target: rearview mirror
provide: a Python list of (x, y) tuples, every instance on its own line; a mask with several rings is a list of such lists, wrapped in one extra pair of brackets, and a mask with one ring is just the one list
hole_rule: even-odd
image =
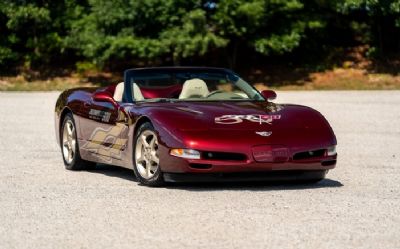
[(106, 102), (111, 103), (114, 107), (118, 107), (118, 103), (114, 100), (112, 95), (108, 92), (102, 91), (103, 92), (98, 92), (94, 93), (92, 97), (94, 101), (101, 102)]
[(277, 95), (275, 91), (271, 90), (263, 90), (262, 92), (261, 90), (261, 94), (267, 101), (271, 101), (275, 99), (276, 99)]

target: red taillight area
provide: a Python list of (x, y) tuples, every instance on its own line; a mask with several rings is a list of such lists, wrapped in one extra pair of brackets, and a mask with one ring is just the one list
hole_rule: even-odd
[(277, 145), (262, 145), (258, 146), (254, 146), (252, 149), (252, 153), (255, 160), (255, 161), (260, 162), (276, 162), (274, 163), (284, 162), (288, 161), (288, 149), (284, 147)]

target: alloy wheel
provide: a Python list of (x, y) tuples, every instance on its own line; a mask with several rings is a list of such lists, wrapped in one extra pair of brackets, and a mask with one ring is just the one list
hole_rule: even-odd
[(75, 128), (73, 123), (71, 120), (67, 120), (64, 125), (63, 130), (62, 142), (63, 154), (65, 160), (68, 164), (72, 163), (73, 160), (76, 152), (76, 137)]
[(140, 134), (137, 139), (135, 151), (135, 162), (140, 176), (146, 179), (149, 179), (153, 177), (159, 168), (158, 142), (157, 136), (152, 130), (146, 130)]

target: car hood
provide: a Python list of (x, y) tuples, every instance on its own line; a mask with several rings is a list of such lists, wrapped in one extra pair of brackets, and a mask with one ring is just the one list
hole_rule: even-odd
[(308, 107), (297, 105), (284, 105), (268, 102), (185, 102), (183, 103), (151, 103), (143, 105), (144, 108), (149, 108), (147, 112), (152, 120), (158, 123), (159, 126), (168, 131), (181, 136), (183, 141), (189, 139), (194, 140), (223, 141), (226, 143), (235, 144), (239, 139), (242, 143), (263, 144), (291, 144), (295, 141), (303, 140), (307, 142), (321, 145), (321, 143), (332, 144), (336, 144), (336, 140), (331, 128), (326, 120), (320, 113), (313, 109)]
[(300, 127), (306, 124), (311, 125), (319, 121), (322, 117), (320, 113), (308, 107), (297, 105), (282, 105), (269, 102), (201, 102), (185, 102), (183, 103), (164, 103), (151, 105), (150, 103), (141, 107), (149, 107), (147, 112), (150, 116), (154, 116), (163, 123), (173, 125), (174, 128), (187, 131), (194, 131), (215, 129), (230, 130), (258, 130), (261, 128)]

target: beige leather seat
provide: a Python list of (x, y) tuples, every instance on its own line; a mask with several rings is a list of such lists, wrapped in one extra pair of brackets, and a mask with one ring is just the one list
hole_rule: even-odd
[(209, 93), (209, 91), (207, 85), (203, 80), (196, 78), (194, 79), (186, 80), (183, 85), (182, 90), (180, 94), (179, 99), (196, 98), (207, 97)]
[(118, 83), (115, 89), (113, 97), (115, 101), (120, 102), (122, 102), (123, 95), (124, 89), (124, 82), (120, 82), (122, 83)]
[[(115, 89), (115, 91), (113, 97), (115, 101), (120, 102), (122, 101), (124, 90), (124, 82), (120, 82), (122, 83), (118, 83)], [(138, 101), (143, 100), (144, 100), (144, 98), (140, 89), (137, 84), (134, 83), (133, 85), (133, 89), (134, 93), (133, 92), (134, 98), (134, 100)]]
[(133, 83), (133, 93), (134, 97), (133, 95), (135, 101), (140, 101), (145, 99), (139, 87), (136, 83)]

